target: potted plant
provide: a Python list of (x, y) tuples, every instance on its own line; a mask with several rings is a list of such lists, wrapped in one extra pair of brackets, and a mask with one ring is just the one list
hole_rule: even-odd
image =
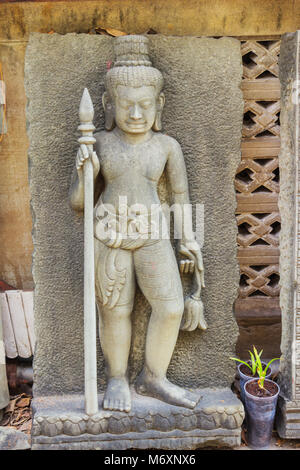
[(265, 368), (261, 362), (260, 355), (254, 347), (254, 359), (256, 366), (257, 378), (250, 378), (244, 385), (244, 400), (247, 422), (247, 437), (249, 446), (256, 449), (260, 449), (268, 447), (271, 439), (276, 408), (278, 396), (280, 391), (278, 384), (270, 379), (266, 379), (266, 375), (271, 363), (280, 358), (275, 358), (269, 361)]
[[(251, 378), (255, 378), (258, 377), (257, 370), (257, 363), (255, 357), (258, 353), (259, 359), (263, 351), (262, 349), (259, 354), (253, 345), (253, 353), (249, 349), (250, 360), (246, 361), (243, 361), (237, 358), (230, 357), (230, 359), (234, 360), (240, 363), (237, 368), (239, 377), (240, 389), (241, 399), (243, 403), (245, 399), (244, 386), (246, 382)], [(267, 370), (266, 376), (267, 380), (270, 376), (271, 378), (272, 371), (270, 367)], [(267, 363), (262, 362), (261, 363), (265, 368)]]

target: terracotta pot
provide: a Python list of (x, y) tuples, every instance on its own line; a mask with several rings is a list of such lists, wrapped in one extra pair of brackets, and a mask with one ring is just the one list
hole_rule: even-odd
[(248, 443), (251, 448), (258, 449), (268, 448), (271, 440), (274, 421), (278, 397), (280, 390), (278, 384), (270, 380), (266, 379), (265, 382), (272, 382), (277, 388), (277, 392), (275, 395), (268, 397), (256, 397), (247, 391), (247, 384), (259, 380), (255, 378), (247, 381), (244, 386), (245, 400), (245, 408), (247, 420), (247, 437)]

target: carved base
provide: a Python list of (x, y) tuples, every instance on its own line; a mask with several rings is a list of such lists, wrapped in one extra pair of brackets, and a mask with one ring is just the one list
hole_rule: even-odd
[(276, 428), (278, 433), (281, 438), (294, 439), (300, 439), (300, 401), (287, 401), (284, 397), (280, 396), (278, 402), (278, 410), (276, 418)]
[[(33, 409), (34, 415), (32, 433), (32, 449), (100, 449), (105, 450), (144, 449), (193, 449), (203, 446), (228, 446), (232, 447), (240, 445), (241, 433), (241, 427), (244, 417), (243, 405), (229, 389), (200, 389), (198, 394), (202, 397), (194, 410), (169, 405), (156, 399), (138, 395), (132, 389), (132, 409), (130, 413), (122, 412), (113, 412), (100, 409), (99, 414), (92, 416), (87, 416), (84, 412), (84, 400), (82, 396), (64, 396), (42, 397), (33, 399)], [(99, 395), (99, 404), (102, 403), (103, 395)]]

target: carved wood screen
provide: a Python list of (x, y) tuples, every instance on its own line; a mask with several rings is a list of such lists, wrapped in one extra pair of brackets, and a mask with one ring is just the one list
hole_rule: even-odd
[(278, 75), (278, 59), (280, 47), (280, 38), (273, 38), (265, 40), (240, 38), (243, 61), (243, 76), (242, 89), (245, 103), (242, 145), (242, 159), (236, 175), (235, 185), (237, 194), (238, 254), (241, 273), (239, 295), (235, 305), (235, 311), (240, 330), (237, 352), (244, 357), (247, 351), (253, 344), (264, 349), (264, 357), (278, 354), (280, 350), (280, 338), (281, 332), (279, 298), (279, 243), (280, 217), (278, 207), (279, 179), (278, 156), (280, 148), (280, 87)]

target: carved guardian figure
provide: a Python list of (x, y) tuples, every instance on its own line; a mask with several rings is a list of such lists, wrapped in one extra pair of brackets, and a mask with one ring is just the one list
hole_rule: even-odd
[[(151, 218), (161, 215), (161, 205), (157, 190), (158, 182), (162, 174), (166, 171), (172, 194), (172, 202), (180, 207), (189, 204), (188, 183), (184, 159), (179, 143), (171, 137), (161, 133), (161, 119), (165, 98), (162, 92), (163, 78), (159, 70), (152, 67), (148, 54), (148, 38), (141, 36), (123, 36), (115, 40), (116, 61), (106, 76), (106, 90), (102, 99), (105, 115), (105, 130), (95, 134), (95, 147), (81, 142), (76, 158), (76, 169), (71, 189), (71, 204), (75, 210), (84, 210), (84, 190), (83, 167), (87, 160), (92, 161), (95, 189), (101, 184), (103, 189), (94, 209), (95, 290), (99, 314), (100, 340), (106, 364), (107, 376), (107, 387), (103, 402), (104, 409), (130, 412), (131, 400), (127, 375), (128, 361), (131, 342), (131, 316), (137, 283), (151, 306), (152, 310), (147, 329), (144, 366), (134, 385), (138, 393), (154, 397), (174, 405), (194, 408), (199, 400), (198, 396), (169, 382), (166, 375), (176, 342), (181, 324), (205, 329), (202, 313), (194, 305), (189, 314), (189, 318), (182, 323), (184, 308), (184, 298), (178, 266), (170, 240), (160, 235), (150, 236)], [(199, 283), (204, 287), (201, 251), (192, 231), (192, 215), (190, 210), (185, 218), (185, 227), (182, 218), (175, 214), (175, 224), (182, 235), (179, 247), (186, 259), (181, 261), (180, 270), (185, 273), (197, 271)], [(194, 301), (200, 300), (200, 289)], [(119, 200), (126, 201), (123, 207)]]

